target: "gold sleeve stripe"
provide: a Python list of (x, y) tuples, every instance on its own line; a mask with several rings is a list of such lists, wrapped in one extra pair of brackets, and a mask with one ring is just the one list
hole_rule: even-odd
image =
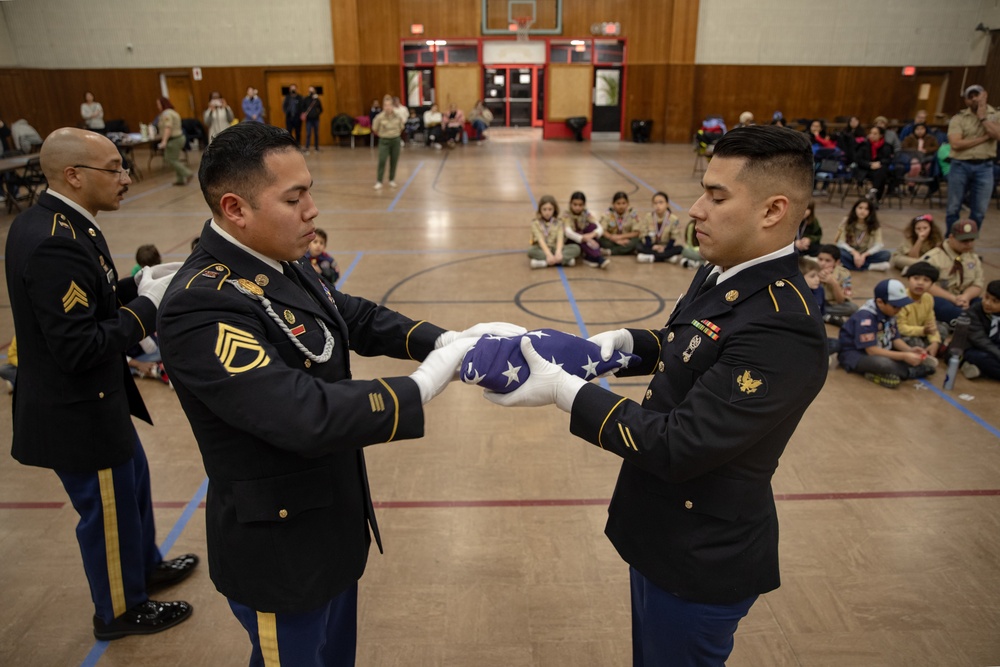
[(385, 381), (378, 377), (378, 381), (384, 385), (392, 398), (394, 403), (393, 420), (393, 424), (392, 431), (389, 438), (384, 442), (391, 442), (395, 436), (398, 427), (399, 413), (399, 403), (398, 398), (393, 390)]
[(103, 515), (105, 545), (110, 593), (114, 613), (117, 618), (127, 611), (124, 588), (119, 543), (119, 536), (114, 485), (112, 470), (109, 468), (98, 471), (98, 477)]
[(405, 346), (407, 355), (413, 360), (417, 361), (410, 351), (409, 345), (409, 341), (410, 337), (414, 330), (422, 324), (426, 323), (426, 321), (419, 321), (407, 332)]
[(768, 285), (768, 291), (774, 305), (776, 312), (780, 312), (780, 309), (775, 298), (773, 290), (771, 285)]
[(147, 337), (147, 334), (142, 322), (138, 315), (133, 311), (127, 307), (123, 306), (120, 309), (124, 310), (133, 315), (139, 324), (142, 331), (142, 337), (143, 339)]
[(257, 618), (259, 643), (261, 650), (262, 656), (265, 667), (280, 667), (280, 659), (276, 623), (276, 615), (272, 613), (257, 611)]
[(617, 408), (620, 405), (627, 399), (623, 397), (616, 403), (608, 413), (604, 419), (598, 433), (598, 443), (601, 448), (604, 449), (604, 447), (601, 436), (604, 428), (608, 420)]
[(793, 283), (789, 282), (787, 284), (793, 288), (798, 295), (803, 304), (806, 311), (806, 314), (810, 314), (810, 312), (808, 304), (800, 291), (795, 287)]
[(617, 425), (621, 435), (622, 439), (626, 445), (632, 448), (633, 450), (638, 451), (637, 447), (631, 435), (630, 430), (625, 427), (619, 422)]
[(381, 412), (385, 411), (385, 405), (382, 393), (374, 392), (369, 394), (370, 403), (372, 412)]

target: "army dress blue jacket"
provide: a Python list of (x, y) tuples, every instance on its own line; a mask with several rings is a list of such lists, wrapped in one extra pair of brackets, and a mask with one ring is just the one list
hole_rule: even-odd
[[(222, 237), (207, 222), (199, 244), (170, 285), (160, 308), (158, 329), (163, 360), (198, 443), (209, 479), (206, 515), (208, 555), (211, 578), (222, 595), (261, 612), (296, 613), (317, 609), (357, 581), (364, 571), (372, 531), (378, 538), (362, 447), (423, 436), (423, 410), (417, 385), (407, 377), (352, 380), (349, 352), (421, 360), (429, 354), (443, 329), (424, 322), (416, 322), (372, 302), (327, 288), (313, 270), (290, 263), (294, 280)], [(331, 340), (330, 358), (322, 363), (309, 358), (293, 339), (319, 360)], [(272, 314), (256, 296), (267, 298)]]
[(624, 560), (659, 587), (689, 601), (727, 605), (779, 587), (777, 517), (770, 483), (784, 449), (804, 412), (825, 382), (828, 362), (825, 333), (819, 310), (797, 268), (797, 254), (791, 253), (748, 267), (696, 297), (711, 267), (703, 267), (663, 328), (659, 330), (630, 330), (642, 365), (621, 371), (618, 375), (653, 374), (641, 405), (594, 385), (584, 385), (574, 401), (571, 416), (571, 432), (624, 458), (609, 511), (606, 533)]

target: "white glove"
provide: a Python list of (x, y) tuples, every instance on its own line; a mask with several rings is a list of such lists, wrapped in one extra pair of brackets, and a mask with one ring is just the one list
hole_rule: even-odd
[(181, 268), (183, 262), (170, 262), (172, 263), (161, 264), (150, 267), (144, 267), (133, 277), (138, 285), (144, 275), (154, 279), (175, 273)]
[(505, 395), (486, 390), (483, 395), (493, 403), (507, 407), (517, 406), (526, 407), (537, 407), (554, 403), (562, 410), (570, 412), (575, 398), (581, 387), (587, 384), (584, 380), (568, 373), (558, 366), (547, 361), (534, 350), (529, 337), (523, 337), (520, 343), (521, 351), (525, 358), (530, 371), (529, 377), (519, 388)]
[(523, 327), (509, 323), (503, 322), (492, 322), (488, 323), (481, 323), (462, 331), (446, 331), (439, 336), (435, 343), (435, 349), (441, 348), (461, 338), (471, 338), (476, 341), (482, 336), (488, 334), (507, 337), (512, 337), (525, 334), (528, 331)]
[(417, 369), (409, 376), (417, 385), (420, 392), (422, 404), (425, 404), (442, 392), (449, 382), (454, 379), (465, 355), (473, 346), (478, 339), (469, 337), (459, 339), (446, 346), (431, 352)]
[(634, 344), (633, 338), (630, 332), (626, 329), (618, 329), (597, 334), (587, 339), (601, 347), (601, 356), (603, 361), (609, 361), (616, 350), (628, 353), (632, 353)]
[(173, 273), (157, 278), (153, 278), (148, 275), (144, 275), (138, 283), (138, 296), (148, 298), (158, 308), (165, 292), (175, 273)]

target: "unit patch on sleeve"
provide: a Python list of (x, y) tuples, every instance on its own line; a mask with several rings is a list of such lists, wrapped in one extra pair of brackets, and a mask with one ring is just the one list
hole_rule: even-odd
[(215, 353), (227, 372), (234, 375), (265, 366), (270, 363), (270, 359), (261, 344), (249, 333), (220, 322)]
[(766, 378), (760, 372), (755, 369), (744, 367), (738, 367), (733, 369), (733, 386), (731, 398), (731, 403), (752, 398), (762, 398), (766, 396), (767, 392), (767, 385)]

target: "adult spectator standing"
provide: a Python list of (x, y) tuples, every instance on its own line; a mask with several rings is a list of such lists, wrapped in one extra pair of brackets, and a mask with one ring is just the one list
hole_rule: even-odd
[(997, 155), (997, 141), (1000, 137), (1000, 119), (995, 108), (987, 103), (987, 92), (981, 85), (972, 85), (965, 90), (964, 97), (967, 108), (952, 117), (948, 127), (948, 140), (951, 147), (950, 171), (948, 175), (948, 198), (946, 218), (946, 236), (959, 218), (963, 202), (967, 199), (970, 207), (969, 217), (981, 228), (994, 186), (993, 162)]
[(319, 152), (318, 136), (319, 132), (319, 120), (323, 110), (322, 101), (315, 87), (311, 85), (308, 89), (308, 95), (300, 102), (300, 116), (304, 121), (306, 125), (306, 139), (305, 143), (306, 153), (308, 154), (311, 139), (316, 152)]
[(126, 365), (125, 350), (155, 330), (155, 313), (177, 265), (164, 265), (119, 280), (112, 255), (96, 218), (98, 212), (118, 209), (131, 181), (115, 144), (99, 134), (75, 128), (62, 128), (50, 134), (42, 148), (40, 162), (50, 187), (36, 204), (13, 221), (6, 243), (6, 276), (21, 364), (15, 389), (12, 456), (22, 464), (54, 469), (80, 517), (76, 532), (95, 608), (93, 623), (95, 637), (103, 640), (162, 631), (189, 618), (192, 608), (185, 602), (158, 602), (148, 599), (149, 592), (187, 577), (199, 561), (192, 554), (164, 562), (157, 548), (147, 460), (130, 416), (151, 420)]
[(193, 172), (180, 161), (180, 155), (186, 141), (180, 116), (168, 98), (160, 97), (157, 101), (157, 106), (160, 111), (159, 121), (158, 125), (161, 136), (158, 148), (164, 151), (164, 159), (174, 170), (176, 175), (175, 186), (183, 186), (189, 183), (193, 176)]
[(105, 127), (103, 106), (100, 103), (95, 101), (94, 95), (90, 92), (85, 92), (85, 101), (81, 106), (81, 116), (87, 129), (101, 133), (103, 133)]
[[(381, 548), (362, 450), (367, 445), (421, 437), (424, 427), (424, 405), (447, 386), (466, 352), (482, 334), (516, 335), (525, 331), (512, 325), (475, 327), (461, 334), (410, 319), (374, 303), (330, 289), (313, 270), (297, 264), (313, 238), (318, 211), (311, 194), (312, 177), (292, 138), (283, 130), (267, 125), (241, 124), (220, 135), (203, 155), (198, 179), (214, 218), (205, 225), (200, 241), (165, 296), (158, 327), (163, 357), (201, 450), (209, 480), (206, 519), (211, 578), (249, 634), (253, 646), (250, 664), (300, 665), (353, 665), (356, 645), (357, 583), (364, 570), (372, 534)], [(379, 355), (425, 361), (412, 375), (364, 380), (351, 378), (350, 351), (366, 356)]]
[(620, 329), (593, 336), (605, 360), (618, 353), (633, 352), (643, 359), (618, 375), (654, 375), (641, 404), (574, 377), (537, 355), (526, 335), (520, 346), (531, 372), (522, 386), (507, 395), (486, 394), (496, 404), (533, 406), (553, 403), (571, 414), (570, 432), (625, 459), (610, 506), (606, 533), (631, 570), (633, 665), (690, 665), (722, 667), (731, 651), (737, 625), (760, 595), (778, 587), (778, 523), (770, 482), (778, 460), (801, 417), (826, 380), (828, 360), (826, 336), (820, 313), (798, 268), (798, 258), (793, 242), (813, 187), (813, 155), (805, 134), (770, 125), (734, 129), (719, 140), (703, 178), (704, 194), (691, 208), (703, 256), (712, 264), (700, 269), (662, 330)]
[(242, 108), (244, 115), (244, 122), (253, 122), (264, 123), (264, 110), (263, 103), (258, 94), (258, 90), (253, 87), (248, 87), (246, 95), (242, 102)]
[(288, 88), (288, 93), (284, 98), (282, 108), (285, 115), (286, 127), (287, 131), (293, 136), (297, 145), (301, 148), (301, 133), (302, 121), (300, 108), (302, 99), (302, 96), (298, 93), (296, 84), (291, 84)]
[(212, 141), (216, 135), (230, 126), (234, 119), (234, 115), (233, 111), (219, 92), (213, 91), (210, 95), (210, 99), (208, 107), (203, 115), (204, 123), (208, 130), (208, 144)]
[(386, 159), (389, 158), (389, 185), (393, 188), (397, 187), (395, 177), (401, 146), (401, 135), (405, 125), (405, 120), (396, 111), (394, 100), (387, 94), (383, 100), (381, 112), (376, 116), (371, 130), (379, 137), (379, 148), (377, 172), (377, 179), (374, 189), (382, 190)]

